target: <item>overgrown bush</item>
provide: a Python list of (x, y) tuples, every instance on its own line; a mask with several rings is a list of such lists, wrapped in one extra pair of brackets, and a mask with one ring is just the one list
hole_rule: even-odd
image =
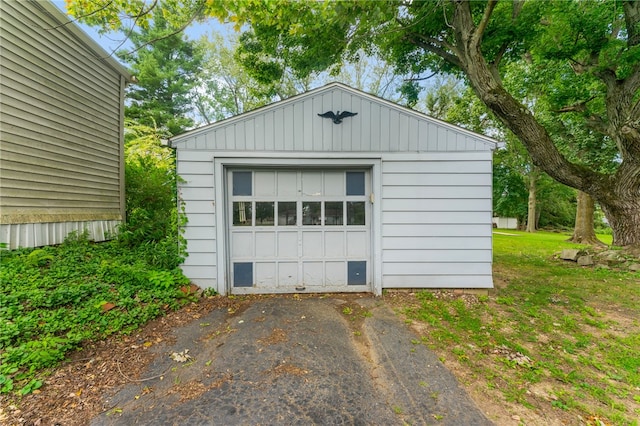
[[(54, 366), (65, 357), (66, 353), (88, 340), (99, 339), (115, 333), (128, 333), (170, 308), (177, 308), (184, 299), (179, 287), (189, 283), (179, 268), (170, 269), (146, 261), (152, 257), (149, 248), (144, 245), (123, 250), (122, 243), (116, 240), (103, 243), (91, 243), (85, 236), (72, 236), (61, 246), (0, 252), (0, 281), (2, 285), (0, 292), (0, 394), (16, 390), (24, 394), (36, 389), (45, 369)], [(103, 310), (106, 303), (113, 304), (113, 309)]]
[(124, 246), (137, 249), (150, 264), (170, 269), (177, 267), (184, 259), (186, 242), (180, 233), (180, 223), (185, 220), (177, 195), (178, 178), (176, 174), (174, 152), (169, 148), (162, 146), (161, 141), (162, 134), (158, 133), (155, 129), (128, 122), (125, 152), (126, 163), (125, 167), (126, 183), (126, 222), (120, 229), (118, 240)]

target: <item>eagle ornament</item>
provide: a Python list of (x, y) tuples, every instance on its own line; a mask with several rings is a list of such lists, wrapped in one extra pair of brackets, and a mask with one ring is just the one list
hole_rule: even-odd
[(324, 118), (328, 118), (332, 120), (334, 124), (338, 124), (342, 123), (343, 119), (357, 115), (359, 113), (354, 113), (347, 111), (341, 111), (343, 112), (338, 111), (335, 113), (331, 111), (328, 111), (322, 114), (316, 114), (319, 116)]

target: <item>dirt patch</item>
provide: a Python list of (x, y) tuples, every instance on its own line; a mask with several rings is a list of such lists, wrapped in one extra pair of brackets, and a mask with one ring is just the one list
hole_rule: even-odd
[(269, 336), (263, 339), (259, 339), (258, 342), (259, 343), (266, 346), (273, 345), (285, 342), (288, 340), (286, 332), (282, 329), (276, 327)]
[(302, 376), (306, 375), (310, 373), (310, 371), (288, 363), (284, 362), (271, 369), (264, 372), (264, 373), (272, 376), (277, 377), (284, 375)]
[(227, 374), (208, 384), (203, 383), (201, 380), (195, 379), (188, 382), (175, 385), (166, 393), (171, 394), (176, 394), (180, 395), (180, 403), (191, 400), (199, 397), (206, 392), (212, 389), (219, 388), (223, 384), (232, 380), (232, 376)]

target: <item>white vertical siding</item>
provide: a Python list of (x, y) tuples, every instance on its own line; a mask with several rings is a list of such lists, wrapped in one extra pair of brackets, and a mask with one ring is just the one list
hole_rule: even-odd
[[(177, 173), (183, 181), (180, 185), (179, 195), (184, 204), (186, 217), (188, 221), (184, 228), (184, 236), (187, 240), (187, 250), (189, 254), (182, 266), (185, 275), (202, 288), (217, 287), (216, 279), (217, 273), (216, 255), (217, 251), (216, 240), (216, 213), (217, 209), (215, 198), (214, 169), (213, 156), (212, 152), (178, 150), (177, 155)], [(220, 199), (221, 209), (224, 201)]]
[[(234, 151), (259, 149), (266, 152), (281, 151), (320, 152), (413, 152), (490, 151), (495, 144), (484, 137), (451, 125), (338, 84), (332, 84), (311, 92), (180, 135), (172, 139), (173, 146), (188, 149), (204, 149), (216, 151)], [(335, 124), (329, 119), (318, 117), (318, 113), (345, 111), (356, 112), (357, 116), (344, 119), (341, 124)], [(199, 144), (201, 134), (205, 136), (205, 147)]]
[(7, 244), (6, 248), (11, 249), (30, 247), (36, 247), (61, 244), (71, 232), (75, 232), (80, 235), (86, 232), (89, 240), (99, 242), (107, 240), (116, 233), (121, 221), (97, 220), (95, 221), (76, 221), (36, 223), (0, 224), (0, 242)]
[(453, 153), (424, 154), (419, 156), (396, 155), (388, 154), (383, 157), (382, 174), (382, 271), (384, 288), (422, 287), (441, 288), (488, 288), (492, 286), (491, 270), (492, 256), (492, 204), (491, 200), (492, 166), (490, 153)]

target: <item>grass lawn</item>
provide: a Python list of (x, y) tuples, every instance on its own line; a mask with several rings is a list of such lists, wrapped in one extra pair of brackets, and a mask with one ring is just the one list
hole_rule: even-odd
[[(554, 255), (564, 248), (581, 247), (566, 242), (568, 235), (541, 232), (530, 234), (514, 231), (498, 231), (494, 236), (494, 288), (487, 296), (453, 295), (449, 293), (419, 292), (413, 297), (396, 296), (394, 304), (421, 333), (421, 343), (435, 350), (446, 365), (455, 372), (482, 408), (489, 412), (498, 424), (537, 424), (638, 425), (640, 417), (640, 273), (577, 266), (574, 262), (561, 261)], [(603, 241), (611, 243), (610, 236), (599, 236)]]

